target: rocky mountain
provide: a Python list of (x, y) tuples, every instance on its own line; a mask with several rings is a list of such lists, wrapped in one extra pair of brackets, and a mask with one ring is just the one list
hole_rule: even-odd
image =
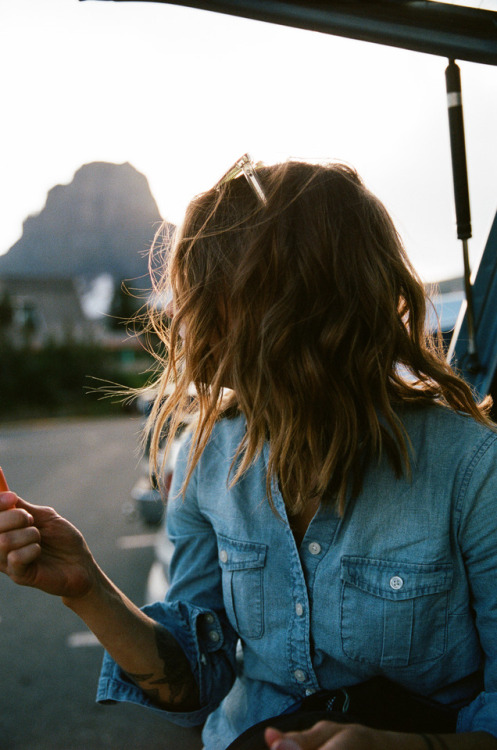
[(120, 164), (94, 162), (83, 166), (76, 172), (70, 184), (56, 186), (49, 191), (45, 207), (39, 214), (28, 217), (24, 223), (22, 236), (4, 256), (0, 256), (0, 277), (71, 277), (87, 284), (97, 277), (107, 273), (116, 281), (127, 279), (137, 280), (134, 286), (147, 288), (147, 251), (162, 220), (145, 176), (128, 163)]

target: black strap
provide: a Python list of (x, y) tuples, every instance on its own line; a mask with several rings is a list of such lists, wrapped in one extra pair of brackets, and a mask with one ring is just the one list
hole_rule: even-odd
[(412, 692), (401, 686), (383, 677), (375, 677), (369, 681), (335, 691), (322, 691), (303, 700), (300, 710), (311, 711), (329, 711), (343, 715), (352, 714), (359, 718), (361, 723), (373, 728), (409, 732), (455, 732), (458, 711), (454, 709)]
[(322, 691), (305, 698), (300, 706), (294, 712), (269, 718), (251, 727), (232, 743), (227, 750), (259, 750), (263, 745), (263, 734), (266, 727), (271, 726), (283, 731), (303, 731), (323, 719), (345, 723), (358, 723), (374, 728), (400, 732), (455, 733), (458, 712), (454, 709), (413, 693), (399, 685), (379, 676), (363, 683), (333, 691)]

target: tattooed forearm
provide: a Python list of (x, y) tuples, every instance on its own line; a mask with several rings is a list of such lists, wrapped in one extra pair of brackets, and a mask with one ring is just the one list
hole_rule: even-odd
[(167, 629), (156, 623), (154, 630), (158, 658), (163, 663), (163, 667), (155, 672), (143, 674), (126, 673), (134, 681), (153, 702), (160, 705), (164, 708), (179, 711), (191, 711), (200, 708), (198, 687), (195, 681), (188, 661), (182, 649), (176, 640)]

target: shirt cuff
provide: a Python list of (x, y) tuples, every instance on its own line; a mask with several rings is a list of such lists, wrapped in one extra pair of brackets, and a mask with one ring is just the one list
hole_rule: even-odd
[(193, 726), (203, 723), (207, 717), (219, 704), (231, 687), (235, 676), (235, 659), (236, 637), (228, 623), (224, 623), (216, 612), (180, 602), (165, 603), (159, 602), (142, 608), (145, 613), (167, 629), (175, 638), (183, 650), (190, 664), (194, 678), (198, 685), (201, 708), (192, 712), (175, 712), (156, 707), (137, 685), (131, 681), (109, 655), (105, 652), (97, 693), (97, 701), (103, 703), (127, 701), (139, 704), (160, 712), (170, 721), (181, 726)]

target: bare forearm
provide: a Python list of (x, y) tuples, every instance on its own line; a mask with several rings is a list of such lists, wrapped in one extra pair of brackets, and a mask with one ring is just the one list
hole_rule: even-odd
[(127, 598), (99, 569), (94, 586), (85, 596), (77, 598), (64, 598), (63, 602), (85, 622), (112, 657), (126, 673), (151, 699), (158, 706), (179, 711), (194, 710), (199, 707), (198, 690), (188, 661), (179, 644), (169, 632), (146, 615)]

